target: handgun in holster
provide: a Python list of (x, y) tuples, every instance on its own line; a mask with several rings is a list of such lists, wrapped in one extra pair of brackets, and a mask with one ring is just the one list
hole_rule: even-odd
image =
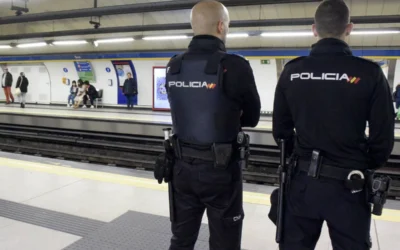
[(388, 176), (379, 176), (375, 177), (373, 172), (370, 172), (369, 177), (370, 204), (371, 203), (373, 205), (372, 214), (379, 216), (381, 216), (383, 211), (383, 208), (386, 202), (387, 198), (390, 188), (391, 182), (391, 178)]

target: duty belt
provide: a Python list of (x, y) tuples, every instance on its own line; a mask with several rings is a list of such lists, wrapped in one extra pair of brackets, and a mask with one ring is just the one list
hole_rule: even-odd
[[(181, 157), (185, 157), (190, 158), (203, 160), (208, 161), (214, 161), (214, 155), (212, 150), (211, 149), (211, 148), (207, 150), (201, 150), (189, 147), (182, 146), (181, 149)], [(177, 156), (178, 158), (178, 155)]]
[[(354, 174), (359, 174), (359, 173), (363, 174), (362, 171), (355, 170), (336, 167), (331, 165), (321, 164), (317, 172), (316, 176), (312, 176), (315, 178), (324, 177), (343, 181), (349, 179), (350, 176)], [(298, 160), (297, 167), (300, 171), (304, 172), (309, 173), (310, 167), (310, 161), (300, 160)]]

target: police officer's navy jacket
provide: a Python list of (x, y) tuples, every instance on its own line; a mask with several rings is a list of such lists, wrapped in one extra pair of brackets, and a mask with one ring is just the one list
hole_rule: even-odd
[(194, 37), (185, 53), (172, 58), (167, 67), (167, 75), (166, 84), (171, 110), (174, 132), (180, 140), (191, 144), (206, 145), (214, 143), (227, 143), (235, 141), (238, 133), (243, 126), (255, 127), (258, 123), (260, 115), (260, 102), (253, 75), (250, 65), (245, 59), (239, 56), (227, 54), (224, 44), (219, 38), (203, 35)]
[[(374, 62), (354, 56), (346, 43), (338, 39), (328, 38), (321, 40), (313, 46), (309, 56), (295, 59), (291, 61), (285, 66), (276, 88), (273, 117), (273, 132), (275, 139), (281, 138), (291, 140), (296, 130), (295, 151), (301, 158), (310, 159), (312, 149), (320, 150), (325, 158), (324, 163), (352, 169), (378, 168), (388, 160), (394, 144), (394, 110), (389, 86), (380, 66)], [(369, 138), (366, 138), (365, 131), (367, 121), (369, 125)]]

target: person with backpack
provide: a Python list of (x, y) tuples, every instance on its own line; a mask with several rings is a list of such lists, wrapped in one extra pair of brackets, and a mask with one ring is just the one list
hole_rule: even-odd
[(18, 95), (20, 102), (20, 106), (21, 108), (25, 108), (26, 99), (26, 95), (28, 91), (28, 88), (29, 82), (24, 73), (22, 72), (21, 72), (16, 84), (16, 89), (19, 89), (19, 95)]

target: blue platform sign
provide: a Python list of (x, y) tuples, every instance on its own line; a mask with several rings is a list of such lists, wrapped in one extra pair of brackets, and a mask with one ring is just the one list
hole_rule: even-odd
[(106, 72), (110, 73), (111, 71), (112, 70), (108, 67), (106, 67)]
[(75, 66), (78, 72), (92, 72), (92, 67), (90, 62), (86, 61), (75, 61)]
[(68, 69), (67, 68), (63, 68), (63, 71), (66, 73), (68, 73)]
[(76, 61), (74, 62), (79, 78), (84, 81), (94, 82), (95, 80), (95, 78), (91, 63), (88, 61)]

